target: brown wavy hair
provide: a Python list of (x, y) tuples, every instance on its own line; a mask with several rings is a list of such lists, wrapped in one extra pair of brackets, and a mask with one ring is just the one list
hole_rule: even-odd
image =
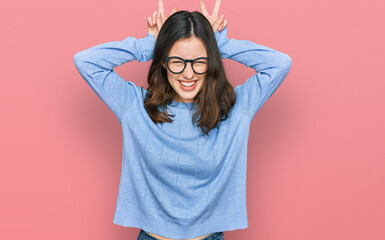
[(148, 84), (148, 91), (144, 100), (144, 106), (148, 114), (154, 123), (172, 122), (171, 117), (176, 116), (167, 113), (167, 105), (178, 98), (177, 94), (168, 82), (167, 73), (167, 69), (162, 66), (172, 46), (177, 40), (190, 38), (195, 36), (201, 40), (205, 45), (208, 57), (208, 71), (203, 85), (193, 101), (193, 106), (196, 110), (192, 117), (192, 121), (193, 125), (200, 127), (202, 132), (207, 135), (214, 128), (218, 126), (219, 122), (227, 119), (229, 112), (235, 104), (236, 96), (234, 89), (227, 79), (224, 69), (221, 56), (211, 24), (204, 15), (197, 11), (192, 12), (186, 11), (178, 11), (167, 18), (162, 27), (159, 33), (155, 44), (152, 63), (150, 67), (147, 80)]

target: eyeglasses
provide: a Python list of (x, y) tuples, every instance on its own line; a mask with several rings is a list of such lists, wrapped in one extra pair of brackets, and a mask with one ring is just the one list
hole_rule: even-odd
[(208, 58), (206, 57), (200, 57), (193, 60), (189, 59), (185, 59), (175, 56), (171, 56), (173, 57), (166, 57), (165, 59), (167, 63), (167, 67), (169, 71), (175, 74), (178, 74), (184, 71), (185, 67), (186, 69), (187, 62), (191, 62), (192, 67), (193, 71), (197, 74), (203, 74), (207, 72), (208, 68)]

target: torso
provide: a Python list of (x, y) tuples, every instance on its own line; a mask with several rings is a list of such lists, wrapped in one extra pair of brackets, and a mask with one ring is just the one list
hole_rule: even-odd
[[(164, 237), (148, 232), (147, 233), (152, 236), (161, 240), (175, 240), (173, 239)], [(204, 238), (210, 235), (211, 234), (209, 234), (199, 237), (191, 239), (184, 239), (187, 240), (199, 240)]]

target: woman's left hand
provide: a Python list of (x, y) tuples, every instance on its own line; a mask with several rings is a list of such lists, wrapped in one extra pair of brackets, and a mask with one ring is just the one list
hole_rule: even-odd
[(219, 18), (218, 15), (219, 9), (221, 1), (222, 0), (216, 0), (214, 7), (214, 9), (212, 15), (210, 16), (205, 6), (204, 1), (205, 0), (200, 0), (201, 13), (206, 17), (211, 24), (214, 32), (218, 31), (216, 30), (222, 31), (227, 25), (227, 20), (224, 19), (224, 15), (222, 14)]

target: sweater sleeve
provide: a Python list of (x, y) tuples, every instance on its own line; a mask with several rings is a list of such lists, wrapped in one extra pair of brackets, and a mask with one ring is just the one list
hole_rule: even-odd
[(77, 69), (86, 82), (105, 104), (113, 111), (116, 116), (120, 117), (120, 114), (132, 105), (135, 100), (135, 88), (139, 88), (131, 81), (126, 81), (122, 78), (113, 70), (116, 66), (121, 65), (127, 62), (135, 60), (139, 62), (145, 62), (152, 59), (155, 42), (154, 36), (148, 33), (146, 37), (138, 39), (132, 37), (128, 37), (121, 41), (114, 41), (101, 44), (79, 52), (74, 55), (74, 62)]
[(220, 52), (223, 58), (228, 58), (236, 61), (254, 69), (257, 73), (248, 79), (242, 84), (235, 87), (235, 90), (237, 98), (236, 103), (251, 120), (257, 112), (267, 100), (276, 90), (287, 76), (291, 67), (292, 63), (291, 57), (284, 53), (279, 52), (268, 47), (260, 45), (250, 41), (244, 40), (228, 39), (227, 34), (227, 26), (220, 32), (216, 31), (215, 34)]

